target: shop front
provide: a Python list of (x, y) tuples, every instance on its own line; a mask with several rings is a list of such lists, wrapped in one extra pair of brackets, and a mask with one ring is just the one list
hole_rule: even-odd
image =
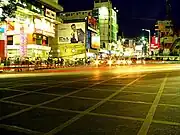
[(47, 59), (48, 56), (51, 49), (51, 47), (49, 47), (49, 39), (54, 38), (55, 36), (55, 23), (48, 20), (44, 18), (36, 17), (31, 15), (17, 14), (20, 16), (17, 16), (15, 20), (9, 20), (7, 24), (7, 32), (6, 30), (7, 36), (7, 53), (8, 57), (29, 57), (33, 58), (40, 57), (43, 59)]
[[(49, 55), (49, 53), (51, 49), (50, 47), (38, 45), (27, 45), (27, 53), (26, 57), (31, 58), (33, 60), (35, 60), (37, 57), (42, 59), (43, 60), (47, 60), (47, 59)], [(19, 54), (20, 46), (18, 45), (14, 45), (12, 46), (7, 46), (8, 52), (8, 57), (14, 58), (18, 58), (21, 57), (20, 52)]]

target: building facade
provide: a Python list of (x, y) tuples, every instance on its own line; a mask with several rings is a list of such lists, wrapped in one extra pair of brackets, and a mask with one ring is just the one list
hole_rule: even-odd
[(109, 51), (110, 46), (109, 44), (114, 42), (115, 44), (117, 41), (118, 26), (117, 21), (117, 10), (114, 8), (113, 8), (111, 0), (94, 0), (94, 8), (91, 10), (82, 11), (72, 12), (65, 12), (60, 14), (60, 16), (64, 21), (75, 20), (81, 20), (85, 19), (89, 15), (94, 17), (97, 21), (99, 31), (100, 35), (100, 40), (101, 48), (108, 49)]
[[(66, 18), (63, 20), (63, 24), (59, 24), (58, 27), (57, 38), (58, 36), (58, 45), (56, 45), (52, 46), (52, 53), (51, 53), (53, 57), (62, 57), (66, 59), (86, 58), (97, 54), (100, 47), (100, 39), (99, 32), (97, 28), (97, 23), (96, 19), (91, 16), (87, 14), (87, 16), (83, 15), (85, 17), (79, 17), (78, 19), (73, 17), (75, 19)], [(65, 14), (72, 14), (70, 13), (61, 13), (63, 14), (67, 15)], [(60, 13), (60, 17), (64, 18), (62, 16)], [(77, 15), (79, 14), (74, 14)]]
[(109, 48), (109, 43), (116, 43), (117, 41), (118, 26), (117, 21), (117, 12), (116, 8), (113, 8), (111, 0), (94, 0), (94, 8), (92, 12), (92, 15), (96, 17), (98, 19), (99, 29), (100, 30), (101, 46), (103, 48)]
[(63, 8), (59, 5), (57, 0), (37, 0), (33, 1), (29, 0), (17, 0), (17, 5), (18, 5), (15, 18), (7, 18), (7, 23), (2, 26), (0, 26), (4, 28), (4, 42), (1, 42), (2, 46), (4, 46), (4, 52), (1, 52), (1, 57), (5, 57), (22, 58), (28, 57), (34, 59), (38, 57), (42, 58), (43, 59), (47, 59), (49, 55), (49, 53), (51, 49), (51, 45), (55, 43), (56, 39), (56, 28), (58, 24), (62, 23), (62, 20), (55, 14), (58, 12), (63, 11)]

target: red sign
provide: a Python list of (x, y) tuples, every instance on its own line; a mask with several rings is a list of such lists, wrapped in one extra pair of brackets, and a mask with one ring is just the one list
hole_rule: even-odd
[(97, 20), (91, 16), (88, 16), (88, 24), (90, 27), (95, 29), (96, 31), (97, 27)]
[(155, 36), (153, 36), (151, 42), (150, 50), (151, 49), (152, 50), (161, 48), (160, 47), (160, 38)]
[(4, 58), (5, 56), (5, 40), (0, 40), (0, 58)]

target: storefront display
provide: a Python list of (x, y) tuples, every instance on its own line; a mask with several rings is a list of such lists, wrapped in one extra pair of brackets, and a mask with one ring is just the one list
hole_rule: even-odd
[(9, 18), (6, 25), (8, 30), (4, 30), (4, 29), (0, 27), (0, 39), (4, 39), (5, 40), (0, 40), (0, 50), (4, 52), (0, 52), (0, 57), (5, 56), (6, 50), (8, 50), (7, 53), (10, 57), (43, 57), (47, 58), (49, 53), (51, 49), (52, 48), (48, 46), (51, 41), (51, 39), (55, 37), (55, 28), (56, 12), (46, 8), (45, 4), (43, 7), (39, 2), (39, 4), (33, 1), (29, 1), (29, 3), (25, 0), (17, 0), (18, 4), (18, 7), (15, 18)]

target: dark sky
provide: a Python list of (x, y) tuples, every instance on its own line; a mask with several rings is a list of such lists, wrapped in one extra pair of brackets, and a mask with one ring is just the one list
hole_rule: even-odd
[[(120, 32), (123, 32), (125, 37), (131, 37), (138, 36), (142, 33), (141, 30), (142, 28), (151, 29), (153, 30), (154, 28), (155, 23), (157, 19), (165, 19), (166, 15), (166, 9), (165, 11), (166, 5), (165, 6), (166, 0), (112, 0), (113, 6), (116, 6), (119, 11), (118, 16), (118, 22), (120, 30)], [(76, 11), (81, 10), (92, 9), (93, 7), (93, 0), (59, 0), (59, 3), (63, 6), (65, 11)], [(170, 1), (172, 8), (172, 18), (174, 22), (175, 25), (180, 28), (180, 0), (170, 0)]]

